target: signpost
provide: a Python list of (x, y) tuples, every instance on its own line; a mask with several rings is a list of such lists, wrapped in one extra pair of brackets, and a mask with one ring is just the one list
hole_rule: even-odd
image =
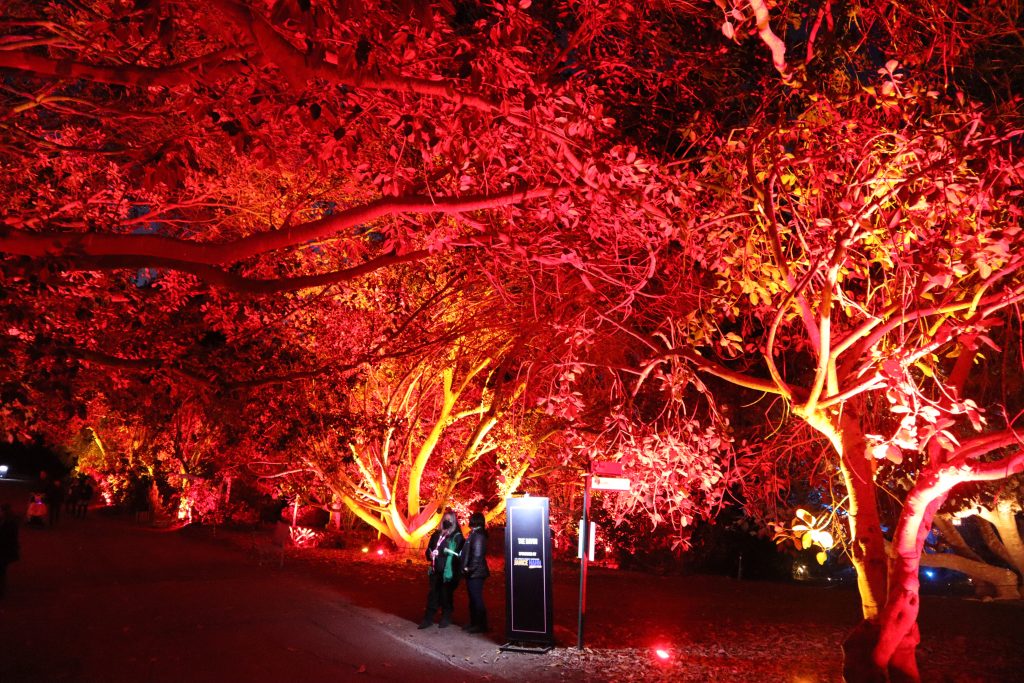
[(591, 476), (590, 485), (592, 490), (608, 490), (627, 491), (630, 487), (630, 482), (629, 478), (619, 477), (596, 476)]
[(606, 461), (592, 461), (591, 472), (584, 475), (585, 480), (582, 518), (580, 526), (581, 535), (580, 544), (580, 561), (581, 565), (580, 576), (578, 629), (578, 649), (583, 650), (586, 603), (586, 590), (588, 559), (593, 559), (593, 537), (592, 524), (589, 519), (590, 490), (611, 490), (620, 491), (629, 490), (630, 480), (622, 476), (622, 463)]
[[(547, 498), (525, 496), (506, 498), (505, 566), (506, 570), (506, 636), (509, 642), (502, 646), (502, 650), (537, 653), (550, 651), (554, 644), (552, 590), (551, 539), (549, 521), (549, 502)], [(528, 648), (514, 645), (512, 643), (532, 643), (542, 646)]]

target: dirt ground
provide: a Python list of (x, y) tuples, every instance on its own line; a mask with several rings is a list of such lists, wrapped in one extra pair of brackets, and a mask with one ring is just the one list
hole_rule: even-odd
[[(491, 561), (493, 574), (485, 589), (493, 631), (485, 636), (463, 634), (458, 628), (417, 630), (426, 591), (424, 561), (362, 553), (358, 545), (344, 549), (288, 550), (282, 566), (268, 530), (238, 531), (192, 527), (168, 533), (93, 509), (86, 520), (63, 520), (53, 529), (23, 528), (23, 560), (11, 567), (8, 597), (0, 602), (0, 680), (4, 683), (141, 681), (273, 681), (418, 680), (477, 681), (782, 681), (801, 683), (840, 681), (840, 642), (860, 611), (854, 590), (700, 576), (657, 576), (601, 569), (590, 570), (584, 650), (577, 650), (578, 564), (567, 563), (556, 566), (554, 595), (557, 648), (544, 655), (499, 652), (504, 639), (504, 579), (500, 559)], [(1024, 605), (984, 602), (949, 597), (923, 596), (921, 666), (925, 682), (1024, 682)], [(459, 589), (456, 622), (467, 618), (465, 591)], [(667, 662), (654, 657), (655, 647), (669, 651)], [(5, 483), (0, 498), (18, 492)]]
[[(855, 589), (768, 582), (751, 582), (713, 576), (660, 576), (596, 568), (589, 569), (584, 651), (577, 650), (579, 567), (575, 562), (556, 565), (554, 593), (557, 649), (547, 657), (550, 670), (560, 671), (563, 678), (593, 681), (783, 681), (798, 683), (841, 681), (841, 641), (855, 623), (861, 613)], [(1024, 604), (991, 602), (927, 595), (922, 598), (920, 659), (923, 681), (949, 683), (1008, 683), (1024, 680)], [(423, 592), (421, 563), (368, 558), (355, 550), (298, 550), (285, 562), (328, 581), (340, 581), (357, 604), (413, 620), (418, 617)], [(500, 557), (490, 563), (496, 570), (487, 584), (486, 600), (495, 625), (504, 625), (504, 580)], [(665, 663), (653, 655), (656, 648), (668, 649), (671, 658)], [(491, 637), (495, 644), (503, 642), (501, 629)]]

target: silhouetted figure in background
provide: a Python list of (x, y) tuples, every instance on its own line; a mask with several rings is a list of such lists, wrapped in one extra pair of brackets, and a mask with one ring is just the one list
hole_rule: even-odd
[(489, 630), (486, 609), (483, 599), (483, 590), (484, 582), (489, 576), (489, 570), (486, 560), (486, 546), (488, 534), (485, 528), (485, 518), (482, 512), (473, 512), (469, 520), (470, 532), (463, 547), (462, 556), (463, 573), (466, 578), (467, 589), (469, 600), (470, 623), (463, 628), (470, 633), (483, 633)]
[(438, 610), (442, 611), (439, 628), (445, 628), (450, 625), (453, 610), (454, 594), (461, 574), (460, 555), (464, 540), (455, 512), (448, 509), (442, 516), (441, 527), (432, 533), (425, 554), (430, 564), (428, 571), (429, 587), (425, 615), (418, 628), (423, 629), (430, 627)]
[(73, 479), (69, 479), (65, 491), (65, 496), (64, 513), (70, 517), (75, 517), (77, 502), (77, 496), (78, 488), (81, 482), (81, 477)]
[(46, 496), (46, 502), (48, 509), (50, 527), (54, 527), (60, 519), (61, 510), (64, 504), (65, 496), (65, 487), (59, 479), (51, 479), (45, 492)]
[(140, 477), (134, 481), (131, 496), (131, 504), (136, 524), (151, 520), (150, 511), (150, 488), (148, 479), (144, 477)]
[(88, 508), (90, 502), (94, 493), (91, 481), (88, 477), (83, 476), (78, 480), (72, 494), (73, 510), (74, 516), (78, 518), (85, 518)]
[(19, 533), (19, 520), (8, 503), (2, 503), (0, 507), (0, 599), (4, 596), (6, 589), (6, 578), (7, 568), (9, 564), (16, 561), (20, 558)]

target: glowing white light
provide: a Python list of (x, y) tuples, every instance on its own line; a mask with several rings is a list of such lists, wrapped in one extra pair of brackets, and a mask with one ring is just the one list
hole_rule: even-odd
[(665, 661), (670, 660), (671, 654), (669, 650), (661, 648), (655, 648), (655, 654), (660, 660)]

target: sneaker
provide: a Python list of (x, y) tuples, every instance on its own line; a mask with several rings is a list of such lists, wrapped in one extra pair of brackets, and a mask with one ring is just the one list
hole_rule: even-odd
[(427, 620), (425, 619), (418, 625), (418, 629), (421, 630), (429, 628), (434, 624), (431, 620)]
[(451, 625), (451, 621), (447, 619), (443, 619), (438, 623), (439, 628), (446, 628)]

